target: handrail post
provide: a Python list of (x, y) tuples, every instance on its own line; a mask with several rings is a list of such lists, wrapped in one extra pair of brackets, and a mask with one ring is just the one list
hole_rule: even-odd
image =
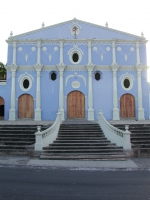
[(42, 146), (43, 148), (42, 141), (42, 133), (40, 132), (41, 130), (41, 126), (37, 126), (37, 132), (35, 134), (36, 138), (35, 147), (35, 151), (42, 151)]
[(123, 146), (124, 150), (131, 150), (131, 146), (130, 137), (131, 132), (127, 129), (129, 129), (129, 125), (125, 125), (125, 130), (123, 135), (124, 141), (124, 145)]

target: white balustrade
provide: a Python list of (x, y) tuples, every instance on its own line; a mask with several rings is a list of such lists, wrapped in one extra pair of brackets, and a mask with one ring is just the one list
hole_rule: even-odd
[(47, 129), (41, 132), (41, 127), (39, 126), (37, 126), (37, 130), (38, 130), (35, 134), (36, 138), (35, 149), (35, 151), (42, 151), (42, 148), (48, 146), (48, 145), (53, 143), (54, 140), (56, 140), (59, 130), (60, 125), (62, 122), (61, 118), (61, 114), (59, 111), (57, 114), (57, 117), (53, 125)]
[(116, 143), (117, 146), (119, 146), (123, 147), (124, 150), (131, 150), (131, 146), (130, 137), (131, 132), (129, 131), (128, 130), (129, 126), (127, 125), (125, 125), (125, 129), (127, 130), (124, 131), (117, 128), (108, 123), (104, 117), (101, 108), (98, 114), (98, 122), (103, 132), (107, 139), (111, 141), (112, 143)]

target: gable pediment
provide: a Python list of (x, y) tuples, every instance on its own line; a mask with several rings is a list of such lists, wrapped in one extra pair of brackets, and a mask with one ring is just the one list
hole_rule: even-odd
[[(114, 40), (112, 39), (119, 40), (141, 40), (145, 39), (145, 38), (127, 33), (109, 28), (107, 27), (97, 25), (79, 20), (75, 19), (69, 21), (50, 26), (42, 28), (32, 31), (18, 35), (11, 37), (9, 37), (9, 39), (18, 40), (35, 40), (39, 39), (48, 40), (70, 39), (78, 39), (82, 40), (88, 39), (107, 40)], [(75, 35), (73, 31), (75, 26), (78, 28), (76, 36)]]

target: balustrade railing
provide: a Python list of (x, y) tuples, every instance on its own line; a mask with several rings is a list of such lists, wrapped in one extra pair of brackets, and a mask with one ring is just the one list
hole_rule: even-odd
[(38, 130), (35, 134), (36, 138), (35, 149), (35, 151), (42, 151), (42, 148), (49, 145), (49, 144), (53, 143), (53, 142), (57, 137), (60, 125), (62, 122), (61, 118), (61, 114), (59, 111), (57, 114), (57, 117), (53, 125), (47, 129), (41, 132), (41, 126), (37, 126), (37, 130)]
[(103, 132), (107, 139), (111, 141), (112, 143), (116, 143), (117, 146), (122, 146), (124, 150), (131, 150), (131, 146), (130, 137), (131, 132), (127, 129), (129, 129), (129, 125), (125, 125), (125, 131), (119, 129), (115, 127), (108, 123), (104, 117), (101, 109), (100, 108), (98, 115), (98, 122)]

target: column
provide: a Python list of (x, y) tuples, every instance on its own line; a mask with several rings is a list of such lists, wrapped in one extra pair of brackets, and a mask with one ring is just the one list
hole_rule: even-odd
[(137, 71), (138, 83), (138, 120), (145, 120), (144, 116), (144, 112), (142, 100), (142, 91), (141, 78), (142, 66), (138, 65), (139, 66), (136, 66)]
[(65, 65), (60, 65), (56, 66), (58, 67), (60, 75), (60, 80), (59, 95), (59, 110), (58, 110), (61, 114), (61, 120), (65, 121), (64, 120), (64, 97), (63, 84), (64, 86), (63, 81), (63, 75), (65, 67)]
[(38, 49), (37, 54), (37, 64), (35, 65), (41, 65), (41, 50), (40, 52), (41, 48), (41, 41), (38, 41), (37, 44)]
[(14, 66), (16, 65), (12, 66), (11, 65), (10, 69), (12, 73), (12, 78), (11, 93), (11, 107), (9, 111), (9, 119), (10, 121), (14, 121), (16, 119), (16, 115), (15, 102), (15, 83), (16, 71), (18, 66)]
[(89, 41), (88, 42), (88, 65), (92, 65), (92, 61), (91, 52), (91, 43), (93, 42)]
[(150, 91), (149, 93), (149, 121), (150, 119)]
[(140, 57), (139, 46), (139, 42), (136, 42), (136, 53), (137, 65), (140, 65)]
[(13, 43), (13, 60), (12, 65), (16, 65), (16, 48), (17, 44), (15, 40)]
[(93, 102), (93, 98), (92, 83), (92, 73), (94, 66), (92, 65), (87, 65), (86, 68), (87, 66), (88, 74), (88, 84), (89, 82), (88, 87), (88, 120), (94, 120), (94, 115)]
[(63, 65), (63, 44), (64, 42), (63, 41), (59, 41), (60, 47), (60, 61), (59, 65)]
[(116, 42), (114, 41), (112, 41), (112, 65), (116, 65), (117, 64), (116, 61), (116, 51), (115, 46), (116, 48)]
[(41, 121), (41, 101), (40, 86), (40, 79), (42, 66), (40, 65), (36, 65), (38, 66), (34, 66), (37, 74), (37, 79), (36, 94), (36, 103), (35, 116), (34, 120), (37, 121)]
[(113, 76), (113, 120), (119, 120), (120, 119), (119, 116), (118, 101), (117, 85), (117, 71), (119, 67), (120, 66), (115, 65), (114, 67), (112, 64), (111, 68), (112, 66)]

